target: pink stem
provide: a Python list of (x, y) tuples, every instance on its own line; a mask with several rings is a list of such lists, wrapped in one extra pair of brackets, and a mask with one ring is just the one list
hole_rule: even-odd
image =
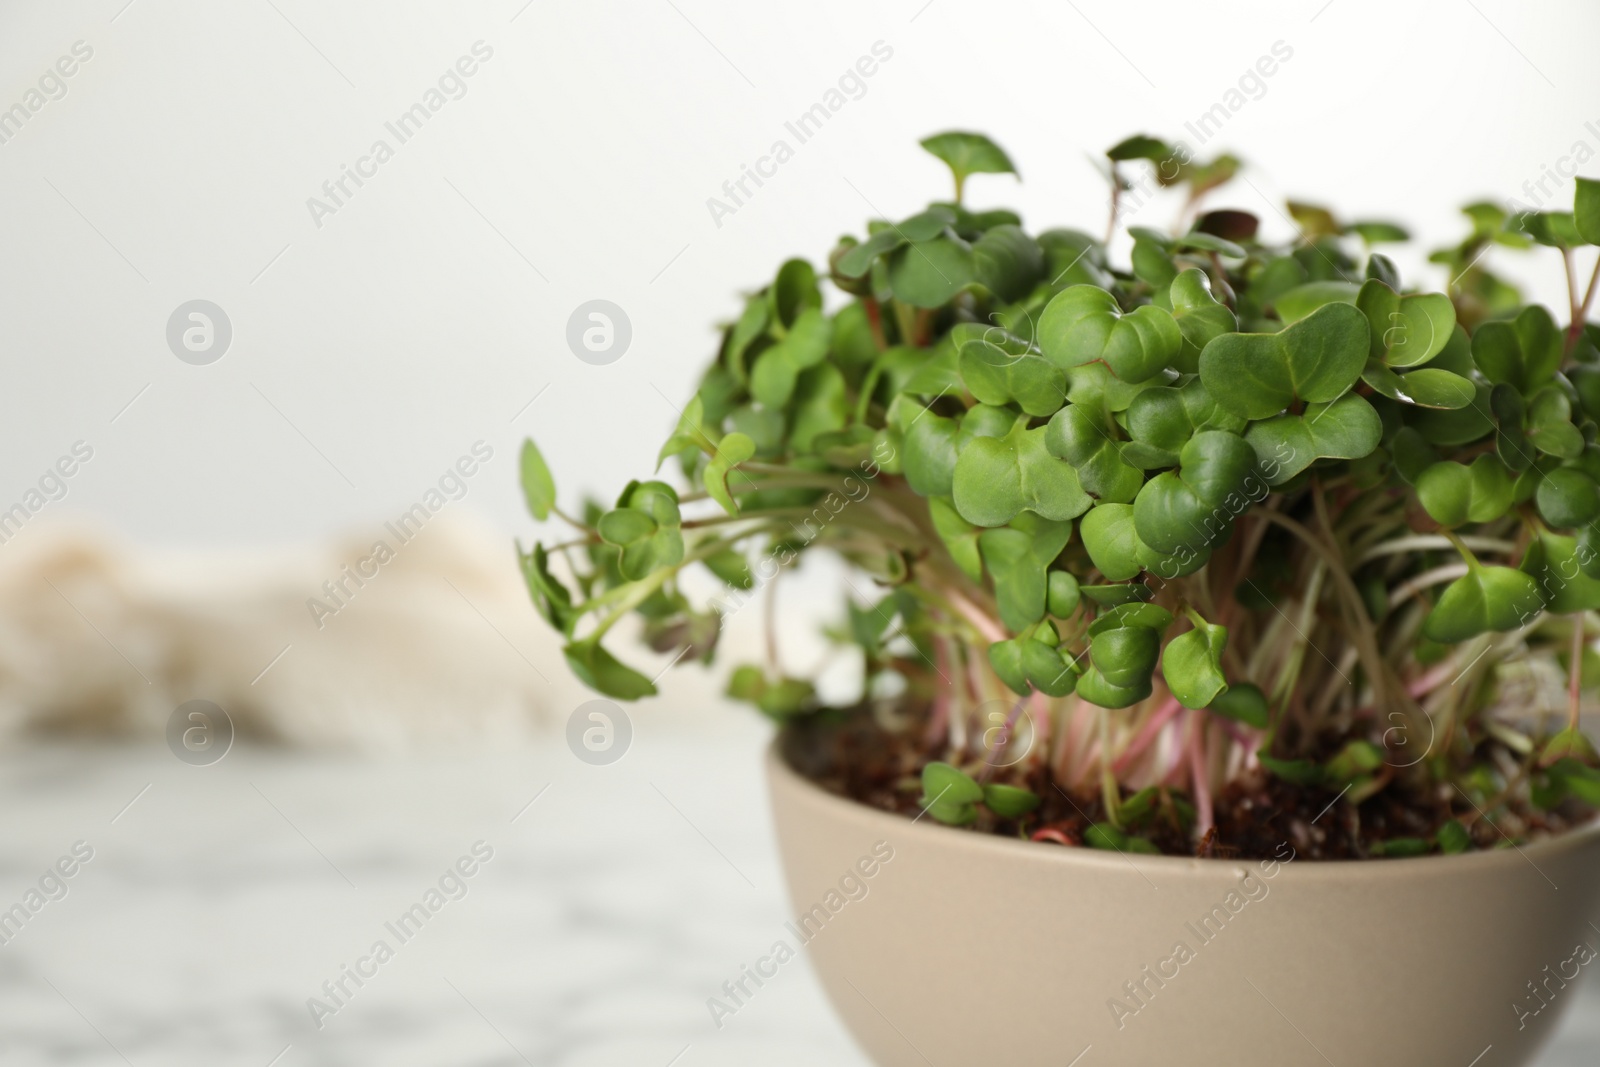
[(1119, 774), (1128, 768), (1152, 743), (1166, 724), (1183, 708), (1175, 697), (1169, 697), (1147, 721), (1133, 741), (1113, 763), (1112, 768), (1114, 772)]
[(1029, 698), (1029, 713), (1034, 723), (1034, 737), (1028, 753), (1030, 764), (1038, 764), (1041, 753), (1047, 752), (1052, 725), (1048, 700), (1042, 692), (1035, 690)]
[(1197, 833), (1202, 840), (1213, 827), (1214, 815), (1206, 764), (1206, 739), (1205, 722), (1200, 712), (1193, 712), (1196, 722), (1189, 750), (1194, 793), (1198, 818)]
[(980, 782), (986, 782), (992, 775), (997, 765), (995, 759), (1010, 743), (1015, 725), (1029, 701), (1028, 696), (1017, 700), (1009, 713), (1002, 729), (1001, 736), (995, 746), (989, 750), (984, 766), (977, 777)]
[(1086, 730), (1092, 730), (1093, 718), (1093, 707), (1080, 700), (1075, 703), (1072, 718), (1068, 724), (1069, 744), (1064, 760), (1062, 779), (1070, 788), (1076, 787), (1090, 766), (1097, 751), (1097, 743), (1093, 739), (1085, 740)]
[(935, 665), (939, 680), (935, 683), (937, 688), (925, 737), (925, 748), (932, 750), (943, 744), (947, 734), (953, 684), (948, 677), (949, 657), (945, 641), (936, 637), (934, 641)]
[(1410, 682), (1407, 687), (1409, 694), (1414, 698), (1420, 698), (1448, 680), (1458, 672), (1458, 665), (1452, 657)]
[(999, 623), (985, 613), (960, 593), (953, 590), (947, 590), (946, 594), (951, 602), (976, 629), (991, 642), (1005, 641), (1008, 635)]
[(1246, 749), (1253, 750), (1259, 747), (1259, 740), (1250, 736), (1245, 729), (1230, 720), (1222, 719), (1216, 720), (1228, 735), (1237, 743)]

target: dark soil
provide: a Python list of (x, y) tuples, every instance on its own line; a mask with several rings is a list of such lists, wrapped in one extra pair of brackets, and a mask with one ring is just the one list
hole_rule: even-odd
[[(1137, 832), (1168, 855), (1252, 859), (1283, 858), (1286, 841), (1299, 859), (1330, 860), (1377, 858), (1387, 842), (1399, 839), (1432, 839), (1442, 825), (1455, 818), (1470, 826), (1474, 849), (1493, 849), (1556, 836), (1594, 818), (1593, 810), (1571, 802), (1554, 811), (1541, 811), (1514, 797), (1496, 809), (1494, 824), (1480, 815), (1469, 799), (1449, 784), (1406, 789), (1397, 783), (1355, 805), (1334, 790), (1294, 785), (1257, 770), (1230, 783), (1213, 798), (1215, 828), (1198, 846), (1181, 824), (1175, 804), (1168, 802)], [(922, 813), (920, 771), (933, 757), (916, 743), (921, 728), (892, 733), (881, 728), (868, 713), (854, 712), (826, 721), (816, 720), (786, 728), (781, 743), (784, 756), (794, 769), (829, 792), (912, 819)], [(1043, 765), (1024, 765), (994, 769), (988, 781), (1027, 786), (1043, 798), (1040, 807), (1021, 820), (1002, 819), (980, 807), (979, 820), (964, 830), (1028, 839), (1060, 846), (1082, 846), (1085, 829), (1106, 818), (1099, 792), (1068, 793)], [(962, 768), (982, 780), (981, 760)]]

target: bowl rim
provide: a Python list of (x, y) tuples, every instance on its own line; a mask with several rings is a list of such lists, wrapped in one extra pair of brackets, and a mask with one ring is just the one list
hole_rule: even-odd
[(792, 767), (782, 753), (784, 733), (780, 730), (767, 745), (765, 760), (770, 789), (793, 793), (803, 804), (855, 824), (889, 841), (912, 839), (931, 847), (972, 851), (992, 857), (996, 861), (1126, 871), (1130, 867), (1141, 874), (1221, 876), (1231, 883), (1241, 877), (1241, 868), (1277, 863), (1274, 881), (1286, 876), (1296, 883), (1380, 882), (1393, 879), (1454, 878), (1472, 871), (1490, 873), (1526, 863), (1549, 882), (1537, 859), (1553, 860), (1600, 846), (1600, 815), (1566, 833), (1528, 845), (1473, 851), (1457, 855), (1432, 855), (1384, 860), (1362, 859), (1314, 860), (1222, 859), (1110, 852), (1083, 847), (1046, 847), (1041, 843), (963, 830), (890, 813), (828, 791)]

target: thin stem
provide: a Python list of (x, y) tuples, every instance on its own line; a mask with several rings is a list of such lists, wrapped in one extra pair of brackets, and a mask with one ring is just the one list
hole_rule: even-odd
[(1111, 760), (1110, 727), (1109, 712), (1101, 706), (1097, 711), (1097, 720), (1099, 740), (1099, 760), (1101, 768), (1101, 781), (1102, 797), (1108, 820), (1114, 826), (1121, 827), (1120, 812), (1120, 791)]
[(552, 502), (550, 511), (571, 525), (578, 529), (586, 531), (593, 532), (593, 528), (586, 523), (579, 520), (569, 515)]
[(1570, 314), (1569, 329), (1580, 321), (1582, 303), (1579, 294), (1574, 255), (1572, 248), (1561, 248), (1562, 255), (1569, 296), (1569, 310)]
[(1192, 778), (1192, 788), (1197, 810), (1196, 834), (1203, 841), (1213, 827), (1214, 819), (1206, 755), (1206, 722), (1201, 711), (1190, 711), (1195, 723), (1193, 738), (1190, 747), (1190, 766)]
[(1576, 308), (1569, 329), (1567, 353), (1570, 354), (1583, 330), (1589, 313), (1596, 299), (1597, 292), (1600, 288), (1600, 256), (1597, 256), (1595, 267), (1582, 302)]
[(776, 636), (777, 620), (777, 598), (778, 580), (782, 573), (781, 568), (767, 584), (764, 608), (765, 649), (768, 666), (774, 677), (782, 677)]
[(1113, 770), (1118, 773), (1124, 772), (1152, 743), (1166, 724), (1182, 710), (1182, 706), (1176, 698), (1170, 697), (1146, 720), (1139, 733), (1114, 761)]
[(1114, 236), (1119, 210), (1121, 182), (1116, 163), (1112, 162), (1110, 166), (1110, 178), (1111, 188), (1109, 216), (1104, 244), (1108, 250)]
[(1572, 616), (1573, 632), (1570, 655), (1568, 695), (1569, 701), (1568, 728), (1577, 731), (1579, 724), (1580, 702), (1581, 695), (1582, 655), (1585, 649), (1585, 613), (1580, 612)]

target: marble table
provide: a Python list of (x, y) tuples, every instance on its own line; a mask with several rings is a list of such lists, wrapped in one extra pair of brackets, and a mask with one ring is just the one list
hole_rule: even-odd
[[(237, 747), (214, 766), (186, 766), (162, 746), (15, 746), (0, 757), (0, 910), (17, 903), (77, 841), (94, 853), (65, 880), (45, 879), (53, 898), (0, 947), (0, 1064), (183, 1065), (246, 1067), (597, 1065), (856, 1067), (867, 1063), (834, 1017), (806, 963), (787, 966), (719, 1029), (705, 1001), (778, 938), (787, 913), (757, 759), (766, 731), (752, 717), (731, 715), (671, 725), (641, 710), (627, 756), (608, 767), (582, 764), (559, 736), (495, 751), (456, 750), (383, 758)], [(1600, 1059), (1600, 984), (1593, 974), (1541, 1067), (1587, 1067)], [(381, 961), (371, 950), (380, 939), (393, 951)], [(424, 923), (412, 908), (437, 904)]]

